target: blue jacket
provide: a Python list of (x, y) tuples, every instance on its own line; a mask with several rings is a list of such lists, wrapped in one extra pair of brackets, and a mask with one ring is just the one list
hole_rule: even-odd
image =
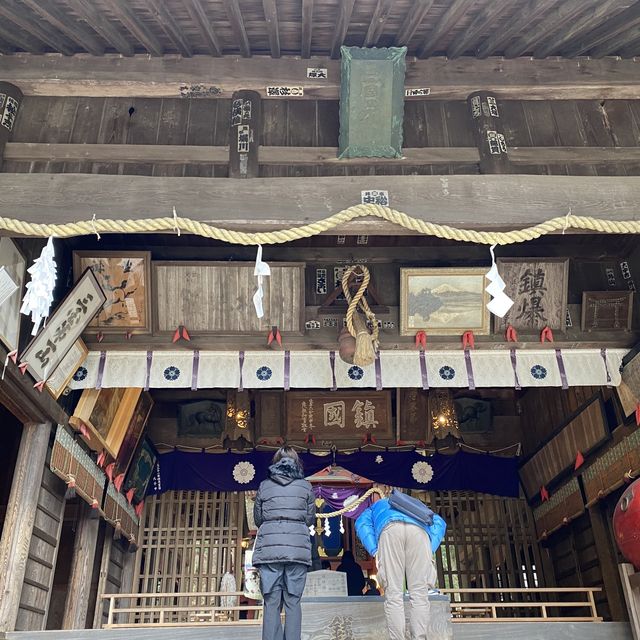
[(391, 522), (403, 522), (416, 525), (426, 531), (430, 539), (433, 553), (437, 550), (446, 532), (446, 522), (438, 515), (434, 513), (432, 525), (428, 526), (405, 514), (391, 507), (387, 498), (376, 502), (359, 516), (355, 524), (357, 535), (370, 555), (374, 556), (377, 551), (379, 538), (384, 528)]

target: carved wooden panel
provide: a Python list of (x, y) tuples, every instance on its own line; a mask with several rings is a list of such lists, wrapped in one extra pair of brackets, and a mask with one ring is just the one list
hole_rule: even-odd
[(428, 408), (428, 394), (418, 389), (413, 388), (409, 389), (400, 389), (399, 416), (400, 440), (405, 442), (428, 441), (431, 439), (431, 432)]
[(304, 320), (304, 263), (270, 263), (271, 275), (263, 279), (263, 297), (264, 317), (259, 319), (254, 308), (253, 298), (258, 286), (253, 263), (207, 262), (153, 262), (153, 271), (157, 294), (154, 303), (154, 331), (162, 333), (173, 333), (179, 325), (184, 325), (192, 335), (217, 333), (228, 334), (264, 334), (274, 325), (282, 332), (302, 333)]
[(283, 401), (284, 397), (283, 392), (275, 391), (261, 391), (258, 396), (257, 402), (256, 441), (267, 440), (274, 440), (282, 436), (282, 427), (284, 420), (284, 405)]

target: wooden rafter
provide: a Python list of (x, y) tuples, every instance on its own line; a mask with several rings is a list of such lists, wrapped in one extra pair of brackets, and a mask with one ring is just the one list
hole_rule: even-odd
[(378, 0), (377, 4), (372, 17), (363, 45), (364, 47), (375, 46), (377, 43), (382, 33), (384, 26), (393, 6), (393, 0)]
[(310, 58), (311, 54), (311, 49), (313, 25), (313, 14), (314, 0), (302, 0), (302, 8), (301, 43), (301, 58)]
[(563, 55), (570, 57), (580, 55), (588, 51), (597, 55), (605, 55), (610, 51), (614, 51), (626, 45), (612, 46), (614, 41), (640, 24), (640, 4), (636, 3), (600, 25), (582, 37), (562, 48)]
[(153, 0), (145, 0), (145, 4), (148, 10), (155, 19), (183, 56), (190, 57), (193, 55), (193, 51), (180, 27), (178, 25), (163, 1), (157, 2)]
[(562, 29), (542, 39), (536, 46), (534, 52), (534, 58), (544, 58), (559, 50), (562, 50), (563, 46), (589, 33), (601, 23), (603, 19), (615, 9), (620, 7), (621, 3), (627, 0), (609, 0), (600, 3), (591, 8), (585, 13), (572, 22), (567, 29)]
[(125, 56), (132, 56), (134, 53), (134, 48), (116, 26), (104, 15), (96, 9), (92, 0), (65, 0), (66, 4), (110, 45), (114, 47), (118, 52)]
[(356, 0), (341, 0), (339, 13), (332, 42), (330, 55), (333, 59), (340, 57), (340, 48), (344, 42), (348, 30), (355, 1)]
[(64, 34), (71, 40), (77, 43), (88, 52), (98, 56), (104, 54), (105, 48), (89, 29), (85, 28), (82, 23), (72, 19), (51, 3), (46, 3), (36, 0), (22, 0), (23, 3), (44, 20)]
[(278, 17), (276, 4), (276, 0), (262, 0), (263, 7), (270, 45), (271, 54), (273, 58), (279, 58), (281, 54), (280, 49), (280, 43)]
[(630, 30), (608, 40), (597, 47), (591, 50), (591, 57), (598, 59), (619, 51), (624, 54), (623, 57), (630, 57), (628, 50), (636, 43), (634, 48), (636, 56), (638, 53), (637, 39), (640, 34), (640, 27), (637, 25)]
[(18, 26), (29, 34), (55, 50), (67, 55), (71, 55), (75, 52), (73, 46), (64, 38), (48, 30), (42, 28), (29, 17), (23, 7), (17, 5), (16, 0), (3, 0), (0, 3), (0, 15)]
[(0, 39), (1, 39), (10, 46), (16, 46), (26, 51), (31, 51), (35, 53), (42, 53), (45, 49), (38, 40), (26, 34), (19, 33), (14, 29), (7, 29), (0, 25)]
[(506, 58), (516, 58), (536, 47), (539, 42), (551, 34), (555, 34), (566, 25), (576, 20), (594, 4), (593, 0), (587, 3), (585, 0), (564, 0), (561, 4), (547, 13), (544, 17), (534, 28), (526, 30), (525, 34), (507, 47), (504, 54)]
[(423, 19), (433, 4), (433, 0), (415, 0), (412, 6), (405, 17), (395, 40), (395, 45), (407, 45), (419, 27)]
[(116, 17), (123, 25), (147, 50), (151, 55), (158, 56), (163, 56), (163, 48), (161, 43), (142, 21), (138, 17), (129, 6), (128, 0), (104, 0), (105, 4), (109, 7)]
[(251, 57), (251, 50), (242, 16), (238, 2), (238, 0), (222, 0), (234, 35), (242, 56), (247, 57)]
[(222, 56), (222, 48), (214, 31), (210, 20), (206, 14), (205, 10), (200, 0), (184, 0), (184, 4), (192, 20), (198, 27), (208, 47), (211, 54), (215, 56)]
[(447, 58), (454, 59), (462, 55), (476, 44), (481, 34), (493, 28), (496, 18), (505, 13), (505, 6), (503, 3), (490, 0), (478, 13), (467, 29), (452, 42), (447, 51)]
[(619, 52), (620, 57), (625, 58), (632, 58), (638, 55), (638, 53), (640, 50), (640, 27), (637, 27), (632, 30), (633, 35), (630, 34), (630, 39), (625, 42)]
[(450, 32), (460, 18), (465, 14), (468, 9), (476, 0), (453, 0), (447, 9), (443, 14), (433, 29), (426, 37), (424, 43), (418, 51), (418, 57), (423, 58), (432, 55), (436, 50), (441, 39)]
[(527, 8), (523, 10), (517, 10), (508, 22), (482, 43), (478, 48), (476, 52), (477, 57), (482, 58), (486, 58), (500, 51), (515, 36), (530, 25), (552, 7), (563, 0), (530, 0)]

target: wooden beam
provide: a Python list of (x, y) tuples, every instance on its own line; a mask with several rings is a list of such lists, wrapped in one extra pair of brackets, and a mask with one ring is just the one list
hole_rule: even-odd
[(384, 26), (393, 6), (393, 0), (378, 0), (367, 31), (363, 45), (365, 47), (375, 46), (377, 43), (382, 33)]
[(603, 23), (606, 18), (620, 6), (622, 0), (610, 0), (599, 3), (594, 7), (590, 7), (588, 11), (572, 22), (566, 30), (564, 29), (551, 34), (538, 43), (534, 51), (534, 57), (539, 59), (547, 57), (549, 55), (557, 55), (565, 46), (574, 41), (581, 38), (590, 33), (596, 28)]
[(579, 16), (589, 8), (589, 4), (582, 0), (564, 0), (558, 7), (553, 9), (533, 28), (526, 30), (525, 34), (505, 49), (504, 54), (506, 58), (516, 58), (528, 52), (550, 33), (554, 33), (566, 24), (576, 20)]
[(144, 0), (148, 11), (152, 14), (157, 22), (173, 43), (181, 54), (186, 57), (191, 57), (193, 52), (188, 40), (176, 22), (166, 5), (163, 1), (158, 2), (153, 0)]
[(301, 57), (306, 59), (311, 57), (312, 32), (313, 28), (313, 12), (314, 0), (302, 0), (302, 15), (301, 52)]
[(447, 57), (451, 59), (456, 59), (474, 46), (481, 34), (493, 29), (496, 18), (504, 13), (504, 5), (499, 2), (488, 2), (478, 13), (466, 30), (452, 42), (447, 51)]
[(0, 613), (0, 631), (14, 631), (19, 609), (20, 600), (30, 548), (30, 543), (36, 516), (38, 500), (51, 430), (51, 423), (39, 424), (30, 423), (24, 425), (3, 526), (0, 542)]
[(500, 52), (504, 46), (508, 44), (512, 38), (526, 28), (555, 5), (563, 0), (529, 0), (529, 3), (523, 8), (518, 10), (511, 18), (508, 23), (497, 30), (480, 45), (476, 52), (477, 57), (482, 58), (486, 58)]
[(127, 56), (131, 56), (135, 53), (133, 47), (121, 33), (116, 26), (99, 11), (95, 7), (92, 0), (65, 0), (66, 4), (86, 22), (95, 31), (102, 36), (105, 41), (112, 46), (123, 55)]
[(232, 109), (230, 121), (230, 133), (229, 138), (230, 142), (228, 158), (229, 162), (229, 178), (257, 178), (259, 174), (260, 139), (262, 128), (262, 108), (260, 95), (254, 91), (239, 91), (232, 94)]
[(446, 10), (442, 15), (433, 29), (427, 36), (422, 46), (418, 52), (418, 57), (423, 58), (431, 56), (436, 51), (440, 41), (457, 23), (476, 0), (453, 0)]
[[(265, 58), (245, 59), (226, 57), (195, 56), (191, 58), (135, 56), (127, 59), (115, 54), (98, 57), (79, 55), (69, 58), (52, 55), (15, 54), (0, 58), (0, 78), (19, 86), (25, 95), (89, 96), (102, 97), (179, 97), (184, 84), (203, 84), (219, 88), (221, 98), (230, 98), (234, 91), (244, 88), (258, 91), (264, 97), (267, 84), (304, 86), (304, 99), (338, 99), (340, 88), (340, 62), (317, 56), (306, 61), (295, 58), (277, 59)], [(442, 100), (463, 100), (479, 86), (488, 86), (501, 99), (640, 99), (640, 85), (637, 80), (640, 72), (640, 61), (609, 58), (598, 60), (583, 59), (578, 66), (573, 60), (556, 59), (535, 61), (528, 58), (511, 60), (496, 59), (482, 60), (467, 58), (452, 61), (438, 57), (425, 60), (407, 59), (405, 87), (430, 87), (431, 91), (427, 99)], [(328, 68), (328, 79), (306, 78), (306, 70), (308, 66)]]
[(193, 21), (198, 27), (208, 47), (211, 54), (215, 56), (222, 56), (222, 48), (214, 31), (210, 20), (200, 0), (182, 0)]
[[(640, 181), (635, 177), (613, 177), (526, 175), (371, 176), (299, 178), (258, 178), (244, 181), (240, 190), (236, 181), (223, 178), (167, 177), (97, 174), (22, 174), (0, 173), (0, 216), (34, 222), (72, 222), (91, 219), (94, 212), (97, 218), (137, 219), (170, 215), (172, 207), (178, 203), (179, 215), (223, 226), (248, 230), (281, 228), (319, 220), (360, 202), (362, 190), (375, 188), (389, 191), (392, 207), (416, 218), (463, 227), (491, 229), (512, 229), (535, 224), (565, 214), (570, 208), (574, 215), (619, 220), (637, 220), (637, 203), (640, 199)], [(353, 230), (366, 228), (372, 234), (395, 227), (377, 220), (362, 220), (342, 227)]]
[(251, 51), (242, 15), (239, 7), (238, 0), (222, 0), (233, 32), (238, 46), (243, 57), (251, 57)]
[(73, 41), (77, 43), (91, 54), (99, 56), (104, 54), (105, 49), (103, 45), (94, 35), (90, 30), (86, 29), (82, 23), (72, 19), (61, 11), (52, 3), (46, 3), (36, 0), (21, 0), (25, 5), (56, 29), (62, 32)]
[(8, 44), (15, 46), (27, 52), (36, 54), (44, 52), (44, 48), (38, 40), (26, 34), (17, 33), (15, 29), (6, 28), (0, 24), (0, 39), (1, 39)]
[[(85, 629), (87, 621), (91, 591), (93, 570), (97, 544), (100, 519), (97, 513), (92, 513), (91, 507), (83, 501), (80, 506), (79, 515), (76, 524), (76, 529), (63, 619), (61, 629)], [(106, 535), (111, 535), (111, 527), (107, 526)]]
[(116, 17), (123, 25), (147, 50), (152, 56), (163, 56), (163, 47), (158, 39), (130, 8), (127, 0), (104, 0), (105, 5), (113, 12)]
[(340, 57), (340, 48), (344, 42), (348, 30), (355, 1), (356, 0), (342, 0), (339, 4), (339, 12), (334, 33), (334, 37), (331, 45), (330, 58), (335, 59)]
[(509, 153), (512, 163), (527, 165), (536, 164), (542, 165), (549, 164), (575, 164), (579, 165), (590, 164), (633, 164), (640, 163), (640, 147), (581, 147), (509, 147)]
[(428, 12), (433, 4), (433, 0), (414, 0), (413, 4), (409, 10), (405, 18), (395, 39), (395, 45), (407, 45), (416, 32), (425, 16)]
[(279, 29), (277, 9), (275, 0), (263, 0), (263, 8), (268, 34), (272, 59), (281, 57), (280, 46)]
[(66, 39), (55, 34), (50, 30), (45, 29), (34, 23), (26, 13), (23, 7), (21, 7), (13, 0), (3, 0), (0, 3), (0, 15), (13, 23), (25, 31), (29, 34), (55, 50), (67, 55), (73, 55), (74, 49), (72, 45)]

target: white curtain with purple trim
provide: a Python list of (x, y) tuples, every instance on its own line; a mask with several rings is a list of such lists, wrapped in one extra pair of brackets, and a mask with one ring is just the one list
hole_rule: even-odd
[(69, 386), (73, 389), (105, 387), (191, 388), (243, 388), (247, 389), (274, 388), (396, 388), (448, 387), (457, 388), (490, 387), (516, 387), (518, 382), (521, 387), (619, 385), (621, 378), (619, 368), (626, 350), (575, 349), (574, 350), (538, 349), (489, 351), (475, 350), (426, 351), (423, 366), (419, 350), (381, 351), (378, 363), (363, 367), (344, 363), (335, 352), (323, 351), (217, 351), (163, 350), (151, 352), (150, 358), (146, 351), (91, 351)]

